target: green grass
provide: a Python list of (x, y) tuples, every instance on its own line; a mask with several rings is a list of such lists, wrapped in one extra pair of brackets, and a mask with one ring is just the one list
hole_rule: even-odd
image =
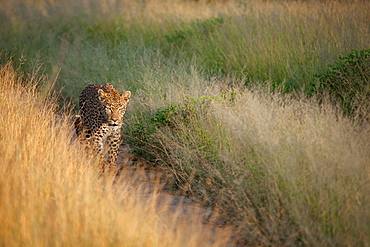
[(0, 47), (3, 63), (10, 60), (26, 74), (41, 64), (44, 70), (37, 73), (47, 75), (49, 84), (62, 93), (62, 97), (77, 104), (79, 94), (86, 85), (112, 83), (121, 91), (128, 90), (133, 92), (124, 129), (124, 141), (132, 144), (136, 152), (157, 162), (153, 165), (167, 166), (174, 174), (178, 187), (190, 195), (220, 209), (227, 221), (233, 224), (249, 244), (276, 245), (339, 246), (343, 245), (366, 246), (370, 244), (369, 179), (370, 148), (368, 122), (356, 123), (357, 115), (343, 116), (339, 103), (315, 93), (321, 84), (314, 74), (325, 74), (328, 69), (327, 64), (335, 63), (340, 55), (349, 54), (351, 50), (369, 49), (370, 36), (369, 19), (370, 7), (368, 3), (257, 1), (211, 3), (183, 1), (156, 1), (136, 2), (114, 1), (98, 2), (93, 0), (47, 3), (41, 0), (36, 4), (31, 1), (5, 1), (0, 4), (0, 17), (2, 22)]
[(309, 4), (281, 3), (256, 4), (246, 8), (240, 15), (225, 16), (204, 20), (196, 20), (189, 23), (181, 23), (179, 28), (169, 35), (165, 36), (167, 41), (179, 49), (184, 49), (195, 55), (210, 74), (231, 74), (240, 78), (247, 78), (249, 83), (267, 81), (274, 87), (287, 91), (307, 87), (311, 83), (313, 74), (322, 70), (325, 65), (330, 62), (340, 54), (346, 54), (352, 49), (363, 49), (369, 46), (368, 36), (369, 32), (366, 20), (369, 16), (361, 11), (354, 13), (356, 8), (348, 10), (341, 4), (330, 5), (317, 2), (315, 7)]
[[(64, 60), (70, 58), (76, 61), (76, 56), (98, 63), (107, 59), (115, 61), (127, 45), (132, 53), (141, 46), (158, 51), (168, 58), (172, 58), (179, 61), (196, 59), (198, 68), (206, 73), (206, 77), (219, 76), (229, 76), (246, 79), (248, 83), (266, 83), (279, 90), (290, 91), (304, 88), (308, 91), (312, 91), (313, 74), (322, 72), (326, 64), (333, 63), (340, 54), (347, 54), (352, 49), (359, 50), (369, 47), (369, 28), (367, 24), (368, 5), (357, 4), (348, 5), (339, 3), (328, 4), (316, 2), (314, 7), (308, 3), (253, 3), (236, 10), (230, 8), (222, 12), (216, 12), (214, 17), (205, 19), (208, 15), (201, 16), (192, 20), (164, 16), (160, 17), (145, 16), (147, 9), (143, 6), (135, 6), (144, 13), (135, 19), (129, 15), (120, 13), (126, 6), (122, 5), (120, 10), (101, 4), (101, 9), (108, 8), (113, 14), (103, 12), (92, 2), (86, 1), (90, 7), (83, 12), (77, 3), (74, 10), (69, 13), (57, 4), (51, 4), (48, 11), (41, 7), (29, 7), (27, 15), (15, 5), (16, 16), (5, 11), (3, 20), (9, 23), (2, 28), (2, 49), (11, 52), (16, 49), (15, 55), (19, 57), (21, 53), (28, 59), (32, 59), (39, 53), (49, 73), (56, 66), (68, 67), (69, 63)], [(122, 70), (128, 69), (121, 64), (113, 65), (107, 64), (105, 69)], [(105, 79), (116, 79), (117, 74), (104, 71)], [(130, 54), (125, 60), (131, 59)], [(95, 49), (95, 53), (88, 52)], [(133, 6), (127, 5), (128, 9)]]

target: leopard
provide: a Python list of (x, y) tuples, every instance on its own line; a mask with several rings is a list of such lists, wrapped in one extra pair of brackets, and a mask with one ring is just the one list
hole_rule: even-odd
[(116, 164), (119, 147), (121, 143), (121, 131), (127, 106), (131, 96), (131, 92), (127, 91), (121, 94), (117, 90), (112, 84), (108, 83), (104, 85), (96, 84), (89, 85), (80, 93), (79, 100), (80, 109), (79, 114), (74, 117), (74, 125), (76, 134), (81, 143), (96, 156), (97, 156), (101, 165), (101, 172), (117, 168)]

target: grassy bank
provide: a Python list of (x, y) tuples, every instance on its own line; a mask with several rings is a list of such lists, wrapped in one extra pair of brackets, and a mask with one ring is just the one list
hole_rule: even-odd
[[(49, 77), (46, 81), (49, 86), (56, 82), (55, 89), (62, 92), (62, 99), (77, 103), (79, 94), (87, 84), (112, 82), (120, 91), (129, 90), (133, 92), (124, 129), (124, 140), (135, 147), (135, 151), (160, 165), (165, 165), (174, 172), (179, 189), (222, 210), (226, 220), (232, 223), (249, 244), (287, 246), (305, 245), (310, 246), (366, 246), (370, 244), (369, 178), (370, 148), (369, 144), (370, 130), (366, 121), (359, 122), (356, 117), (368, 114), (368, 109), (359, 112), (349, 107), (351, 116), (343, 115), (341, 107), (348, 105), (348, 94), (337, 93), (343, 100), (339, 104), (328, 97), (315, 95), (315, 89), (323, 83), (329, 91), (332, 81), (320, 81), (314, 76), (328, 70), (327, 64), (336, 62), (340, 54), (349, 54), (351, 50), (369, 49), (370, 32), (369, 21), (370, 5), (366, 3), (331, 1), (288, 2), (284, 1), (232, 1), (207, 3), (202, 1), (103, 1), (86, 0), (77, 2), (71, 1), (1, 1), (0, 6), (2, 26), (0, 32), (3, 64), (10, 59), (27, 74), (40, 64)], [(336, 78), (329, 74), (339, 91), (368, 89), (366, 78), (359, 84), (356, 76), (349, 80), (344, 67)], [(343, 79), (357, 84), (341, 87)], [(359, 100), (368, 98), (365, 92)], [(94, 207), (100, 211), (106, 205)], [(112, 218), (122, 213), (114, 211)], [(318, 97), (308, 99), (307, 94)], [(368, 72), (365, 58), (364, 69)], [(91, 231), (92, 237), (98, 231)]]

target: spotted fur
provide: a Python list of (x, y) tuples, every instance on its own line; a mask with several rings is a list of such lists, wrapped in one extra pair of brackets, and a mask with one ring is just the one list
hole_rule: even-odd
[(118, 149), (120, 144), (121, 130), (127, 105), (131, 95), (130, 91), (121, 94), (115, 89), (113, 85), (109, 83), (105, 85), (93, 84), (86, 87), (82, 92), (79, 99), (80, 109), (80, 115), (76, 115), (74, 122), (76, 130), (76, 133), (81, 142), (84, 144), (97, 155), (103, 164), (103, 170), (106, 163), (111, 167), (115, 167), (117, 158)]

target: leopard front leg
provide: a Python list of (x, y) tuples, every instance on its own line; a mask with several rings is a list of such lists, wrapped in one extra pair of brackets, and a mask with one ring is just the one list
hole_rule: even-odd
[(119, 131), (117, 131), (112, 134), (113, 135), (108, 136), (107, 142), (108, 146), (108, 154), (107, 161), (111, 169), (112, 168), (116, 168), (117, 164), (116, 165), (117, 160), (117, 156), (120, 143), (120, 135)]
[(92, 137), (92, 149), (94, 153), (95, 156), (99, 159), (99, 163), (101, 167), (101, 172), (105, 171), (104, 170), (105, 165), (104, 156), (104, 138), (107, 132), (107, 131), (102, 128), (96, 131)]

